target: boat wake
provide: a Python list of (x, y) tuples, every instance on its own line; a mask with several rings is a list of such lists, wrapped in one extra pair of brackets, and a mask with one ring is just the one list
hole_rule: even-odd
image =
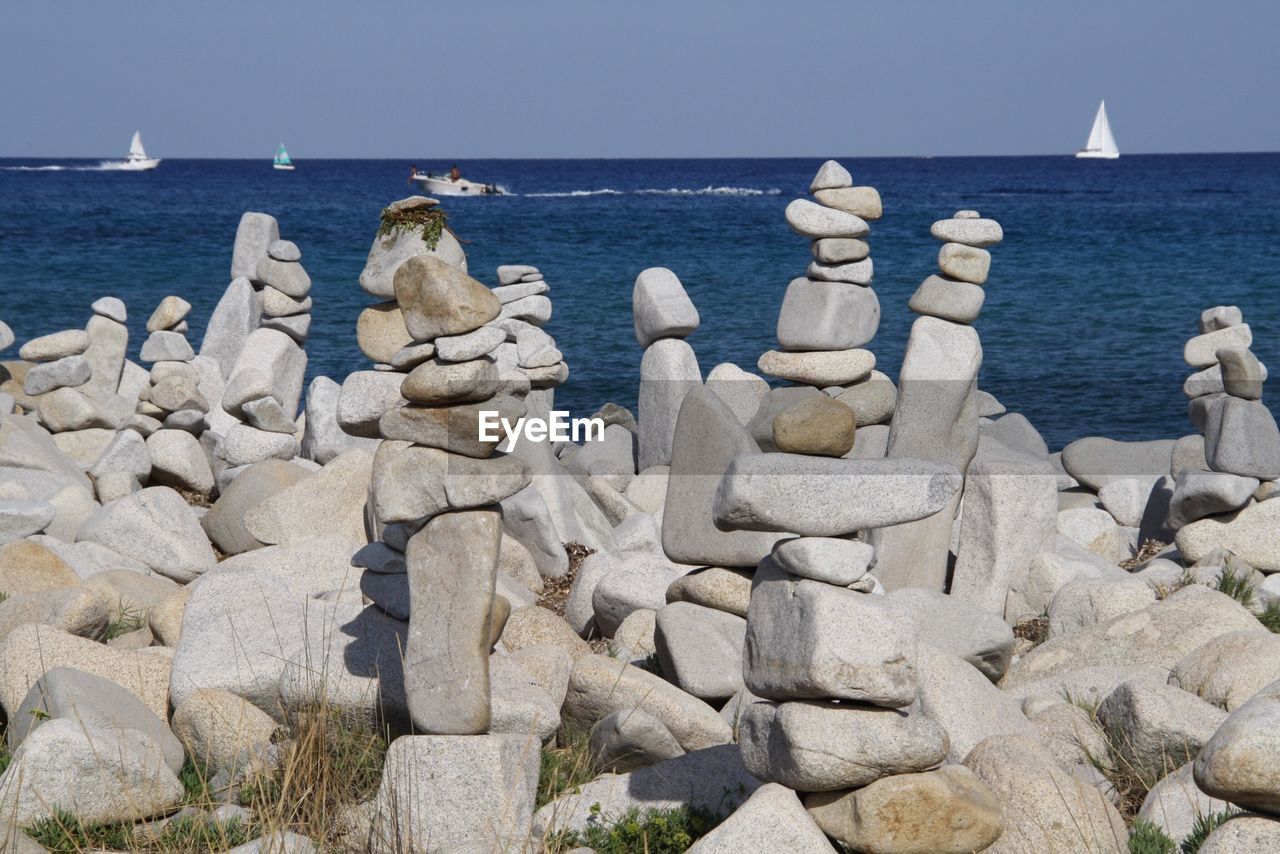
[(93, 172), (116, 171), (126, 171), (127, 167), (121, 162), (104, 161), (95, 165), (78, 165), (0, 166), (0, 171), (35, 172)]
[(544, 192), (519, 194), (527, 198), (574, 198), (598, 196), (647, 195), (668, 196), (765, 196), (780, 195), (782, 191), (778, 188), (760, 189), (756, 188), (721, 186), (708, 186), (701, 188), (647, 188), (625, 191), (609, 188), (560, 192)]

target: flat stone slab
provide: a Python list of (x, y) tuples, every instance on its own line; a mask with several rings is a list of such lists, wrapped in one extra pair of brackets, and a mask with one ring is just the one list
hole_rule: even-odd
[(949, 463), (901, 458), (889, 460), (830, 459), (790, 454), (773, 453), (737, 456), (724, 476), (715, 499), (715, 523), (726, 529), (793, 532), (805, 536), (834, 536), (913, 521), (936, 513), (957, 493), (963, 481), (959, 471)]

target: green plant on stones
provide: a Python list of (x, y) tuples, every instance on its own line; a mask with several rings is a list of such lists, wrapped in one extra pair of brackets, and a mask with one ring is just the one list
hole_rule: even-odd
[(438, 206), (422, 206), (401, 210), (384, 209), (381, 214), (378, 237), (390, 236), (399, 231), (418, 232), (424, 243), (431, 249), (435, 249), (442, 234), (446, 227), (447, 215), (443, 209)]
[(1205, 815), (1200, 815), (1196, 819), (1191, 832), (1183, 840), (1180, 847), (1181, 854), (1197, 854), (1208, 836), (1223, 823), (1243, 811), (1234, 807), (1229, 807), (1223, 810)]
[[(716, 815), (705, 809), (685, 807), (642, 810), (634, 806), (622, 815), (591, 826), (577, 835), (576, 844), (592, 848), (599, 854), (631, 854), (636, 851), (651, 854), (681, 854), (719, 823)], [(592, 813), (603, 818), (599, 804), (592, 806)]]
[(1266, 606), (1262, 613), (1256, 616), (1260, 623), (1272, 633), (1280, 633), (1280, 599), (1272, 599)]
[(58, 854), (78, 854), (83, 851), (99, 849), (126, 849), (129, 842), (129, 834), (121, 824), (109, 824), (87, 823), (72, 813), (56, 807), (51, 815), (37, 820), (26, 829), (27, 835), (47, 849)]
[(121, 599), (119, 617), (110, 621), (104, 633), (103, 640), (108, 641), (140, 629), (147, 625), (148, 612), (142, 608), (128, 605)]
[(560, 746), (544, 746), (541, 751), (539, 780), (535, 803), (537, 809), (566, 793), (575, 791), (595, 777), (595, 769), (590, 753), (588, 732), (582, 728), (566, 727), (561, 733), (558, 739)]
[(1214, 588), (1247, 607), (1252, 603), (1254, 596), (1253, 583), (1246, 573), (1237, 574), (1228, 567), (1224, 567), (1223, 571), (1214, 584)]
[(1177, 854), (1177, 843), (1164, 832), (1160, 827), (1146, 820), (1138, 819), (1132, 824), (1128, 841), (1128, 854)]

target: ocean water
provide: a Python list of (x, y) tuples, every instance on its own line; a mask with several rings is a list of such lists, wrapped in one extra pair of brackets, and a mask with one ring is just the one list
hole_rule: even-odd
[[(1128, 439), (1174, 437), (1191, 432), (1180, 384), (1189, 372), (1180, 355), (1203, 307), (1238, 304), (1253, 329), (1257, 356), (1280, 369), (1280, 154), (1125, 155), (1116, 162), (1079, 162), (1069, 157), (949, 158), (840, 158), (858, 181), (879, 187), (885, 211), (870, 237), (883, 320), (872, 348), (883, 371), (896, 378), (913, 315), (905, 306), (920, 281), (935, 271), (938, 243), (928, 236), (932, 221), (971, 207), (1002, 222), (1006, 238), (994, 253), (979, 330), (985, 353), (980, 385), (1035, 423), (1053, 448), (1086, 434)], [(492, 285), (499, 263), (537, 264), (550, 283), (555, 315), (548, 326), (570, 365), (570, 380), (556, 392), (558, 404), (584, 416), (608, 400), (634, 406), (641, 352), (632, 335), (630, 297), (635, 275), (648, 266), (667, 266), (679, 275), (700, 312), (703, 325), (690, 339), (705, 373), (724, 360), (752, 369), (760, 353), (773, 346), (776, 317), (786, 285), (811, 260), (806, 240), (791, 233), (782, 216), (787, 202), (805, 192), (820, 158), (783, 159), (462, 161), (464, 175), (506, 186), (512, 196), (444, 200), (452, 228), (465, 240), (472, 273)], [(145, 338), (144, 323), (157, 302), (170, 292), (190, 300), (193, 345), (226, 285), (236, 223), (243, 210), (267, 211), (279, 219), (283, 236), (298, 243), (315, 287), (309, 371), (340, 378), (367, 365), (354, 342), (355, 316), (371, 301), (356, 283), (385, 203), (409, 194), (407, 160), (299, 160), (296, 173), (274, 172), (268, 160), (165, 160), (156, 172), (135, 174), (99, 170), (95, 161), (37, 161), (0, 159), (0, 315), (23, 340), (87, 322), (92, 300), (111, 293), (129, 304), (132, 356)], [(450, 163), (421, 161), (422, 168), (446, 169)], [(16, 358), (16, 344), (0, 358)]]

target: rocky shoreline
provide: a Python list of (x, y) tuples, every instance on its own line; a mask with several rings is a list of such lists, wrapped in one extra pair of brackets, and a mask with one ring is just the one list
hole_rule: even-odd
[[(608, 402), (593, 416), (600, 430), (582, 443), (487, 435), (485, 424), (555, 421), (555, 391), (571, 370), (550, 334), (551, 287), (536, 266), (499, 266), (490, 286), (473, 276), (436, 200), (412, 196), (386, 208), (358, 283), (372, 303), (353, 320), (369, 369), (304, 384), (313, 301), (301, 251), (266, 213), (244, 213), (235, 237), (228, 284), (197, 351), (187, 336), (191, 304), (169, 295), (153, 311), (134, 362), (121, 299), (99, 298), (85, 327), (27, 340), (0, 368), (0, 698), (6, 723), (0, 779), (0, 834), (7, 850), (462, 851), (1151, 852), (1280, 850), (1280, 500), (1280, 430), (1261, 398), (1266, 375), (1239, 307), (1207, 308), (1184, 346), (1190, 433), (1135, 443), (1088, 436), (1052, 453), (1031, 422), (977, 387), (983, 347), (975, 327), (1002, 227), (970, 209), (933, 223), (939, 263), (907, 305), (917, 315), (895, 383), (867, 349), (880, 324), (869, 233), (883, 212), (879, 193), (830, 160), (786, 211), (786, 225), (811, 243), (805, 274), (787, 284), (773, 348), (750, 371), (726, 362), (704, 374), (691, 343), (700, 315), (674, 271), (651, 267), (634, 280), (633, 313), (641, 376), (636, 414)], [(0, 352), (17, 343), (0, 321)]]

